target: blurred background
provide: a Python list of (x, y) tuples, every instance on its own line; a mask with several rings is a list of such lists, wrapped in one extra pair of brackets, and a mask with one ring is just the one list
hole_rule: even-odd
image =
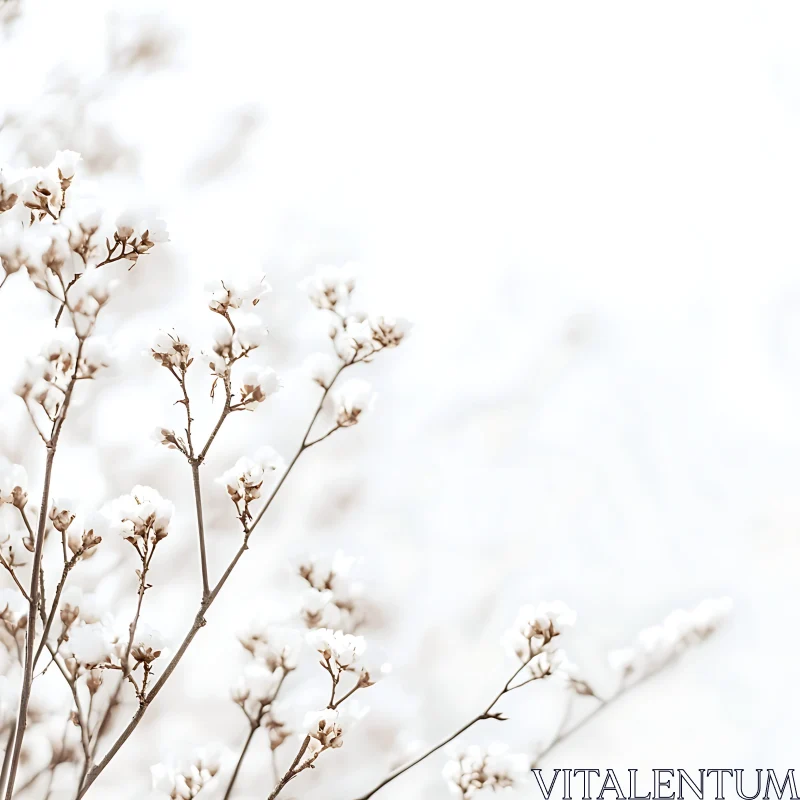
[[(258, 307), (272, 332), (266, 352), (285, 387), (260, 413), (234, 419), (204, 468), (212, 568), (218, 574), (239, 543), (238, 525), (214, 477), (260, 443), (292, 455), (319, 395), (298, 373), (304, 355), (327, 347), (327, 326), (296, 286), (318, 263), (358, 263), (358, 304), (368, 312), (404, 315), (416, 325), (409, 340), (362, 371), (381, 395), (371, 417), (315, 449), (299, 463), (172, 683), (89, 797), (141, 798), (148, 792), (150, 764), (216, 739), (238, 751), (247, 729), (227, 690), (243, 664), (234, 633), (252, 615), (280, 621), (295, 612), (301, 588), (291, 565), (300, 554), (342, 551), (362, 558), (356, 569), (372, 608), (364, 634), (394, 664), (393, 676), (363, 695), (372, 710), (345, 745), (291, 785), (285, 796), (351, 799), (425, 742), (433, 743), (484, 707), (511, 673), (499, 640), (521, 604), (560, 597), (579, 612), (568, 650), (601, 691), (612, 685), (605, 653), (634, 639), (638, 630), (710, 595), (731, 594), (736, 610), (724, 630), (580, 730), (543, 767), (791, 767), (797, 752), (797, 571), (800, 552), (800, 279), (796, 221), (800, 212), (800, 7), (790, 4), (491, 3), (143, 3), (7, 0), (0, 8), (0, 161), (22, 166), (50, 162), (55, 149), (78, 149), (101, 194), (122, 205), (146, 204), (167, 220), (172, 243), (138, 262), (105, 320), (120, 355), (115, 375), (94, 388), (66, 428), (53, 486), (91, 509), (143, 482), (176, 501), (178, 525), (154, 570), (149, 617), (177, 644), (194, 615), (200, 594), (189, 467), (147, 438), (157, 425), (179, 425), (174, 385), (143, 353), (157, 328), (174, 325), (194, 343), (210, 335), (203, 285), (236, 269), (263, 267), (275, 291)], [(475, 727), (464, 743), (506, 740), (514, 750), (533, 753), (557, 729), (565, 697), (552, 687), (535, 685), (508, 698), (509, 721)], [(10, 376), (49, 333), (51, 311), (21, 285), (0, 310), (0, 335)], [(44, 455), (8, 382), (0, 395), (5, 453), (40, 477)], [(380, 797), (445, 797), (441, 754), (388, 787)], [(237, 797), (264, 798), (268, 755), (263, 741), (245, 763)], [(133, 590), (105, 587), (126, 608)], [(202, 428), (215, 415), (211, 406), (196, 415)], [(576, 714), (594, 701), (578, 698)]]

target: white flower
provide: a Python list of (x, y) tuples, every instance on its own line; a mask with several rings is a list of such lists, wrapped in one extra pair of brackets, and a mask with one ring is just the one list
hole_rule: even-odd
[(342, 728), (338, 721), (339, 715), (336, 710), (326, 708), (319, 711), (308, 712), (305, 716), (303, 724), (304, 729), (311, 738), (317, 748), (337, 748), (342, 746)]
[(299, 284), (299, 288), (305, 291), (312, 303), (318, 308), (328, 310), (334, 310), (341, 313), (345, 311), (348, 301), (356, 283), (348, 265), (343, 267), (327, 266), (319, 266), (313, 275), (306, 278)]
[(389, 348), (398, 346), (403, 339), (408, 335), (412, 327), (410, 322), (404, 318), (397, 317), (373, 316), (369, 316), (368, 323), (372, 332), (372, 338), (375, 343), (380, 346)]
[(541, 603), (537, 606), (527, 605), (520, 609), (513, 627), (504, 635), (504, 640), (509, 650), (523, 661), (527, 661), (541, 650), (549, 646), (565, 629), (574, 625), (576, 614), (561, 601)]
[(190, 345), (173, 330), (159, 330), (152, 341), (150, 348), (153, 358), (163, 366), (168, 368), (172, 367), (181, 370), (187, 369), (190, 361)]
[(17, 589), (5, 588), (0, 590), (0, 618), (12, 627), (22, 627), (27, 617), (29, 609), (29, 605)]
[(110, 659), (113, 652), (113, 644), (109, 632), (102, 624), (94, 623), (92, 624), (83, 624), (72, 628), (69, 633), (69, 638), (64, 647), (81, 665), (90, 666), (103, 663)]
[(274, 672), (262, 664), (252, 663), (245, 668), (244, 674), (238, 688), (245, 691), (248, 698), (261, 705), (269, 703), (273, 697), (279, 685), (281, 677), (280, 673)]
[(270, 671), (274, 672), (279, 669), (290, 671), (297, 667), (302, 643), (302, 638), (298, 632), (280, 627), (276, 628), (268, 624), (260, 618), (252, 619), (246, 628), (238, 633), (237, 637), (244, 648), (257, 660), (263, 662)]
[(303, 367), (304, 372), (315, 382), (325, 389), (330, 386), (341, 366), (341, 360), (329, 354), (323, 353), (313, 353), (305, 359)]
[(131, 655), (135, 661), (148, 664), (160, 656), (164, 646), (164, 641), (162, 635), (156, 630), (145, 623), (140, 622), (137, 626), (132, 648)]
[(121, 496), (112, 502), (108, 511), (109, 527), (124, 538), (145, 537), (151, 534), (157, 540), (166, 537), (174, 508), (171, 502), (163, 498), (156, 490), (146, 486), (135, 486), (130, 494)]
[(169, 242), (169, 237), (165, 222), (160, 219), (147, 220), (142, 214), (134, 211), (127, 211), (119, 215), (116, 221), (116, 232), (115, 237), (121, 242), (130, 244), (134, 253), (139, 254), (146, 253), (157, 243)]
[(280, 385), (276, 372), (269, 367), (261, 369), (251, 369), (242, 374), (241, 403), (247, 410), (255, 408), (268, 397), (279, 390)]
[(260, 497), (262, 488), (265, 481), (272, 482), (285, 470), (285, 463), (279, 454), (272, 448), (266, 445), (258, 450), (253, 458), (244, 456), (237, 460), (236, 464), (215, 481), (225, 486), (230, 497), (238, 505), (240, 501), (244, 500), (246, 504)]
[(322, 656), (323, 660), (332, 662), (342, 669), (348, 669), (354, 666), (366, 649), (366, 643), (364, 637), (345, 633), (325, 628), (321, 628), (307, 633), (307, 641)]
[(193, 796), (193, 792), (187, 783), (186, 779), (179, 769), (175, 766), (160, 763), (150, 767), (151, 775), (152, 787), (154, 791), (162, 794), (174, 800), (181, 798), (181, 800), (190, 800)]
[(238, 278), (221, 280), (213, 282), (206, 287), (212, 293), (209, 302), (209, 308), (218, 313), (227, 314), (230, 309), (237, 309), (257, 305), (261, 298), (272, 290), (263, 273), (257, 273)]
[(531, 764), (527, 755), (510, 753), (506, 745), (494, 744), (485, 750), (478, 746), (472, 746), (460, 751), (454, 751), (454, 757), (444, 767), (443, 776), (453, 792), (464, 798), (472, 798), (478, 793), (485, 789), (495, 792), (507, 789), (512, 789), (527, 781)]
[(236, 342), (241, 351), (248, 352), (262, 345), (267, 341), (268, 331), (262, 320), (254, 313), (239, 314), (236, 320), (236, 332), (235, 336)]
[(543, 650), (528, 663), (527, 668), (531, 675), (535, 679), (542, 679), (554, 674), (561, 669), (564, 664), (568, 663), (563, 650), (559, 649), (552, 651)]
[(13, 504), (23, 508), (27, 500), (27, 488), (28, 480), (26, 470), (20, 465), (12, 463), (5, 457), (0, 454), (0, 507), (4, 503)]
[(78, 163), (82, 160), (79, 153), (69, 150), (57, 151), (54, 159), (49, 168), (55, 169), (61, 180), (71, 181), (74, 177), (77, 171)]
[(53, 523), (54, 528), (62, 533), (66, 531), (71, 524), (75, 517), (75, 504), (71, 499), (64, 497), (54, 497), (51, 501), (51, 506), (49, 514), (49, 518)]
[(93, 377), (99, 370), (109, 367), (112, 362), (111, 349), (109, 343), (104, 337), (97, 336), (93, 336), (84, 342), (81, 357), (81, 373), (83, 377)]
[(337, 424), (342, 427), (348, 427), (357, 423), (364, 411), (369, 410), (374, 403), (375, 396), (369, 383), (361, 379), (350, 379), (342, 384), (333, 394), (333, 404), (334, 414)]

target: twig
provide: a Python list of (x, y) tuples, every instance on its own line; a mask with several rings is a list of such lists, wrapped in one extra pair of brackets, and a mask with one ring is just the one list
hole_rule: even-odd
[(230, 780), (222, 800), (229, 800), (231, 795), (241, 767), (252, 740), (259, 726), (257, 719), (255, 722), (251, 721), (251, 727), (241, 752)]
[(296, 770), (312, 739), (307, 734), (296, 756), (289, 769), (280, 780), (269, 796), (267, 800), (274, 800), (282, 790), (301, 770)]
[(360, 796), (357, 800), (367, 800), (388, 784), (448, 744), (478, 722), (489, 719), (506, 720), (501, 714), (491, 711), (504, 695), (526, 684), (527, 681), (512, 687), (513, 682), (519, 675), (538, 654), (537, 652), (521, 665), (508, 680), (504, 686), (487, 707), (479, 714), (463, 725), (455, 732), (409, 763), (397, 769), (391, 773), (366, 794)]

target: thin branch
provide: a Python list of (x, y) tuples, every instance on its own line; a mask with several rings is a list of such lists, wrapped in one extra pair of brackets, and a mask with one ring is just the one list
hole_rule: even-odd
[(280, 780), (269, 796), (267, 800), (274, 800), (286, 785), (300, 772), (297, 768), (310, 743), (311, 739), (307, 734), (296, 756), (289, 769)]
[(676, 661), (677, 654), (645, 673), (636, 680), (621, 686), (614, 695), (605, 700), (594, 695), (599, 702), (592, 711), (580, 719), (576, 724), (569, 728), (562, 724), (554, 737), (546, 747), (538, 753), (532, 764), (532, 768), (536, 766), (561, 743), (576, 733), (604, 710), (611, 706), (617, 700), (631, 690), (642, 685), (655, 675), (659, 673)]
[(500, 691), (486, 708), (452, 734), (409, 763), (397, 769), (391, 773), (366, 794), (360, 796), (357, 800), (367, 800), (388, 784), (445, 746), (480, 721), (489, 719), (506, 720), (501, 714), (491, 711), (504, 695), (518, 688), (523, 684), (512, 686), (513, 682), (536, 656), (537, 652), (521, 665), (508, 680)]
[(50, 611), (45, 621), (41, 640), (33, 662), (34, 669), (47, 643), (47, 638), (58, 610), (58, 605), (70, 571), (75, 565), (83, 552), (82, 548), (73, 555), (71, 559), (64, 564), (61, 578), (57, 586)]
[(251, 727), (241, 752), (230, 780), (222, 800), (228, 800), (230, 798), (241, 767), (253, 738), (259, 726), (257, 720), (254, 722), (251, 721)]

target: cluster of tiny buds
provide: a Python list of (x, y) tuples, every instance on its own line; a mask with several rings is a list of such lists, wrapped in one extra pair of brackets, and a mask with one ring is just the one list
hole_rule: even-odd
[(453, 751), (451, 759), (444, 767), (443, 776), (452, 792), (466, 800), (484, 791), (501, 792), (519, 787), (527, 782), (531, 764), (527, 755), (511, 753), (506, 745), (495, 744), (486, 749), (474, 745), (461, 751)]
[(541, 603), (537, 606), (527, 605), (521, 608), (511, 629), (505, 634), (504, 639), (507, 648), (525, 667), (532, 679), (542, 679), (569, 665), (562, 650), (556, 647), (558, 637), (575, 623), (576, 615), (574, 611), (560, 601)]
[(223, 769), (223, 764), (228, 754), (222, 747), (210, 746), (196, 749), (192, 756), (179, 763), (158, 764), (151, 767), (151, 776), (153, 791), (172, 800), (191, 800), (204, 790), (208, 794), (218, 782), (217, 778)]
[(346, 556), (340, 549), (330, 558), (316, 555), (302, 559), (297, 568), (299, 576), (307, 584), (307, 589), (303, 596), (301, 611), (301, 619), (307, 628), (335, 628), (353, 634), (366, 622), (367, 614), (362, 597), (363, 590), (362, 583), (350, 579), (351, 570), (358, 559), (351, 556)]

